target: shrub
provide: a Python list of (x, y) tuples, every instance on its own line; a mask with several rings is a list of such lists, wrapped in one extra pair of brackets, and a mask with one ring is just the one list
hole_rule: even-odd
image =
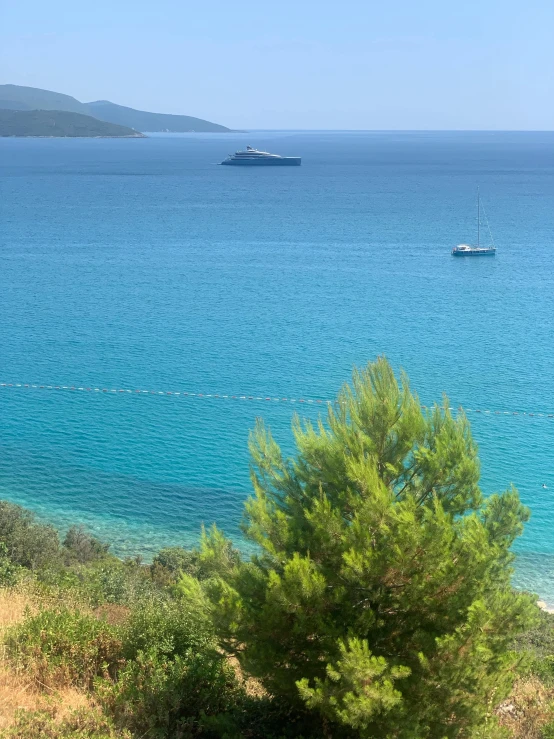
[(159, 551), (153, 559), (152, 566), (158, 566), (167, 570), (172, 573), (180, 571), (190, 574), (196, 574), (196, 569), (199, 553), (197, 549), (188, 550), (182, 547), (175, 546), (166, 548)]
[(29, 618), (8, 632), (6, 639), (8, 654), (12, 660), (28, 672), (40, 686), (59, 687), (67, 685), (91, 688), (95, 676), (115, 676), (122, 663), (121, 640), (117, 629), (91, 616), (65, 609), (45, 610)]
[(131, 739), (130, 733), (125, 730), (120, 731), (115, 728), (111, 720), (106, 717), (97, 709), (83, 709), (72, 713), (60, 719), (56, 719), (56, 710), (29, 711), (21, 711), (17, 716), (15, 723), (9, 728), (0, 733), (0, 739), (54, 739)]
[(552, 721), (543, 726), (541, 732), (541, 739), (554, 739), (554, 722)]
[[(233, 726), (232, 713), (243, 694), (237, 683), (234, 672), (222, 656), (212, 649), (205, 649), (199, 652), (190, 650), (183, 654), (170, 658), (156, 650), (138, 653), (135, 661), (128, 662), (119, 675), (117, 682), (98, 680), (96, 686), (98, 698), (105, 711), (112, 716), (117, 725), (125, 727), (141, 736), (172, 739), (200, 735), (206, 717), (216, 718), (228, 714), (230, 718), (226, 723)], [(239, 736), (235, 733), (228, 736)]]
[(174, 547), (163, 549), (156, 555), (151, 566), (151, 574), (153, 579), (165, 585), (170, 585), (178, 582), (181, 575), (194, 577), (201, 581), (216, 577), (223, 577), (240, 563), (240, 552), (232, 546), (231, 542), (214, 526), (208, 532), (202, 527), (200, 547), (189, 550), (179, 547)]
[(83, 586), (83, 592), (88, 593), (97, 605), (104, 603), (113, 603), (130, 606), (141, 601), (146, 597), (153, 597), (158, 591), (148, 575), (147, 569), (135, 560), (120, 561), (114, 557), (94, 563), (82, 572)]
[(82, 526), (77, 526), (73, 525), (68, 530), (64, 539), (63, 544), (66, 551), (66, 562), (88, 563), (105, 557), (109, 549), (109, 545), (102, 542), (86, 532)]
[(12, 587), (17, 584), (25, 571), (22, 567), (14, 563), (9, 557), (7, 552), (7, 548), (4, 542), (0, 542), (0, 587)]
[(169, 657), (182, 656), (188, 653), (190, 649), (201, 649), (213, 643), (213, 628), (208, 614), (194, 607), (190, 608), (183, 601), (177, 602), (160, 598), (146, 599), (134, 607), (123, 630), (123, 654), (126, 659), (136, 659), (140, 652), (150, 652)]
[(195, 576), (198, 576), (198, 562), (199, 552), (195, 549), (188, 550), (181, 547), (171, 547), (160, 550), (154, 558), (150, 568), (150, 573), (153, 581), (163, 586), (167, 586), (176, 582), (183, 573)]
[(242, 739), (246, 737), (250, 739), (325, 739), (352, 739), (352, 733), (334, 726), (332, 736), (323, 720), (304, 710), (298, 711), (287, 702), (268, 696), (253, 696), (248, 694), (238, 697), (230, 711), (213, 716), (203, 716), (201, 722), (202, 730), (210, 736), (228, 739)]
[(6, 556), (15, 564), (31, 569), (36, 569), (49, 566), (60, 561), (60, 545), (58, 535), (55, 529), (51, 526), (36, 522), (34, 514), (18, 505), (5, 501), (0, 501), (0, 542), (4, 543)]
[(149, 595), (159, 591), (159, 587), (154, 584), (148, 574), (147, 569), (132, 561), (122, 561), (111, 555), (106, 555), (101, 559), (85, 564), (77, 564), (40, 571), (39, 577), (42, 584), (55, 592), (70, 593), (81, 601), (95, 607), (106, 604), (117, 604), (129, 607)]
[(126, 660), (125, 667), (119, 672), (117, 681), (103, 680), (96, 681), (96, 689), (102, 705), (114, 718), (117, 724), (152, 737), (193, 736), (201, 725), (204, 715), (215, 717), (233, 707), (241, 694), (234, 672), (221, 653), (216, 650), (211, 620), (202, 600), (181, 598), (178, 602), (162, 598), (149, 598), (135, 605), (122, 631), (123, 645), (122, 652)]

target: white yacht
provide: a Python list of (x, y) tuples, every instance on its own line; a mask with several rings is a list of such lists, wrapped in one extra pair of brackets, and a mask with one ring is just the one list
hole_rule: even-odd
[(258, 150), (248, 145), (244, 151), (238, 151), (228, 156), (225, 160), (220, 163), (223, 165), (253, 165), (262, 166), (266, 165), (273, 166), (299, 166), (301, 163), (301, 157), (287, 157)]

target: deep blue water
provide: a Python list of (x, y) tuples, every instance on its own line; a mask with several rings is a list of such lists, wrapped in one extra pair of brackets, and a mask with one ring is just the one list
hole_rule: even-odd
[[(265, 133), (256, 134), (157, 136), (142, 140), (0, 139), (0, 382), (318, 399), (332, 398), (353, 367), (385, 353), (396, 368), (405, 367), (424, 404), (448, 394), (453, 404), (483, 410), (554, 414), (554, 133)], [(243, 500), (250, 491), (246, 435), (260, 414), (286, 449), (291, 450), (290, 418), (295, 409), (315, 418), (315, 405), (142, 394), (57, 391), (0, 387), (0, 496), (20, 502), (61, 525), (79, 519), (110, 540), (119, 553), (149, 552), (164, 544), (193, 541), (202, 523), (215, 521), (236, 538)], [(554, 418), (469, 413), (482, 458), (482, 489), (487, 493), (515, 484), (534, 514), (518, 547), (518, 581), (554, 603)], [(218, 167), (214, 164), (245, 143), (304, 158), (302, 168), (259, 169)], [(478, 184), (498, 248), (497, 258), (452, 259), (449, 248), (475, 236), (475, 189)]]

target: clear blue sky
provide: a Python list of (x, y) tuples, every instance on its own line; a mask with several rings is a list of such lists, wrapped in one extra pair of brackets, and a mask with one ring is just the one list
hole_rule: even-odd
[(0, 81), (66, 92), (83, 101), (105, 99), (142, 109), (199, 116), (237, 128), (406, 129), (554, 129), (554, 0), (366, 0), (362, 1), (262, 0), (151, 0), (95, 0), (89, 3), (31, 0), (19, 3), (0, 0)]

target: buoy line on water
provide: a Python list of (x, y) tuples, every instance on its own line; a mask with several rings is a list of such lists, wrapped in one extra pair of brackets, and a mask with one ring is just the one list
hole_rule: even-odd
[[(117, 394), (122, 393), (188, 397), (195, 398), (252, 401), (298, 403), (329, 405), (334, 405), (337, 400), (283, 397), (223, 394), (217, 393), (197, 393), (185, 391), (172, 391), (94, 387), (78, 386), (44, 385), (16, 383), (0, 383), (0, 388), (25, 389), (64, 390), (74, 392), (84, 392)], [(499, 415), (537, 417), (554, 419), (554, 413), (513, 411), (504, 411), (484, 409), (474, 409), (461, 406), (456, 407), (449, 407), (449, 411), (462, 411), (466, 413), (478, 413), (490, 415)], [(435, 407), (423, 405), (421, 407), (426, 410)]]

